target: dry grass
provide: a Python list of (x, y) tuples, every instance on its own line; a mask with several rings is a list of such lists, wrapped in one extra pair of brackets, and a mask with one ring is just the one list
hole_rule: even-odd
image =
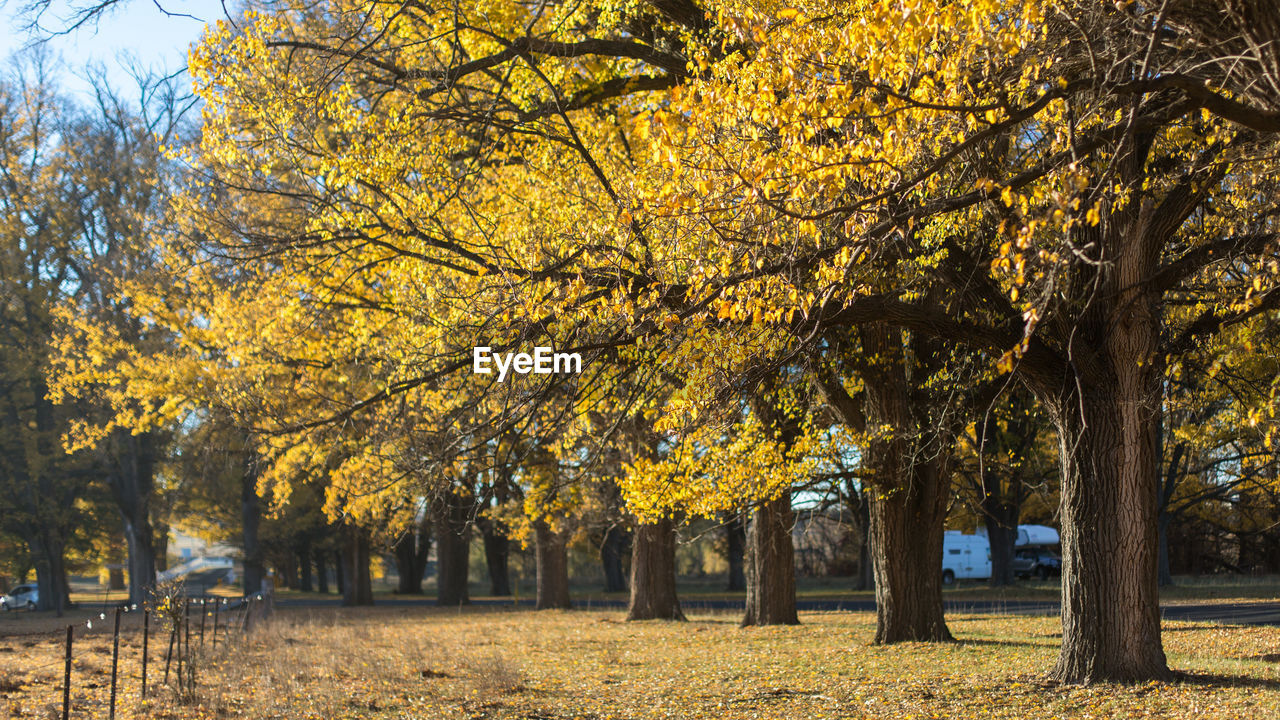
[[(410, 609), (278, 611), (270, 627), (199, 658), (199, 691), (195, 703), (181, 704), (164, 688), (144, 706), (137, 701), (140, 636), (128, 635), (122, 648), (122, 718), (436, 719), (445, 718), (597, 719), (686, 718), (1271, 718), (1280, 717), (1280, 635), (1275, 628), (1166, 623), (1165, 644), (1172, 665), (1187, 674), (1185, 681), (1134, 686), (1055, 687), (1040, 680), (1056, 655), (1059, 627), (1056, 618), (953, 616), (948, 619), (959, 644), (871, 646), (875, 618), (869, 614), (806, 614), (800, 627), (740, 629), (734, 615), (700, 616), (687, 623), (624, 623), (619, 613)], [(49, 637), (0, 637), (0, 715), (43, 717), (61, 701), (60, 640)], [(73, 718), (104, 718), (110, 671), (109, 633), (78, 640)], [(150, 672), (162, 673), (162, 659)]]

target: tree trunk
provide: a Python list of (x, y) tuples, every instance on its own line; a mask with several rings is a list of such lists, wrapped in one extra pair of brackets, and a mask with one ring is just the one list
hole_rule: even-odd
[(108, 473), (108, 484), (123, 522), (128, 551), (128, 578), (130, 603), (142, 603), (147, 599), (156, 580), (156, 555), (150, 508), (154, 487), (155, 457), (155, 439), (152, 433), (146, 432), (135, 435), (125, 430), (117, 430), (110, 446), (112, 471)]
[(423, 593), (422, 584), (430, 550), (430, 535), (425, 522), (418, 526), (407, 529), (396, 542), (393, 549), (399, 578), (396, 593), (401, 594), (419, 595)]
[(1119, 372), (1130, 377), (1112, 387), (1085, 388), (1085, 395), (1066, 398), (1055, 414), (1060, 438), (1063, 583), (1062, 588), (1063, 644), (1053, 676), (1061, 682), (1136, 681), (1170, 677), (1161, 643), (1157, 564), (1158, 558), (1155, 435), (1158, 414), (1134, 376), (1143, 372), (1135, 365)]
[(1173, 586), (1173, 581), (1170, 564), (1168, 541), (1168, 533), (1171, 517), (1166, 513), (1161, 513), (1158, 519), (1158, 586), (1163, 587)]
[(439, 518), (434, 524), (436, 531), (437, 561), (437, 604), (443, 606), (457, 606), (469, 603), (469, 571), (471, 531), (471, 516), (475, 501), (470, 494), (451, 490), (439, 507)]
[(873, 590), (875, 586), (874, 566), (871, 549), (870, 526), (870, 508), (869, 493), (862, 489), (859, 495), (857, 511), (859, 542), (859, 575), (855, 586), (855, 590)]
[(536, 584), (536, 609), (568, 609), (572, 607), (569, 590), (568, 563), (566, 541), (561, 533), (553, 531), (545, 520), (539, 519), (534, 524), (535, 534)]
[[(294, 589), (298, 589), (298, 566), (297, 551), (292, 548), (287, 548), (283, 554), (282, 562), (276, 567), (279, 571), (279, 581), (285, 588)], [(276, 565), (274, 557), (271, 564)]]
[(241, 503), (243, 566), (243, 575), (242, 579), (244, 594), (251, 595), (260, 592), (264, 576), (263, 553), (259, 537), (261, 518), (261, 504), (257, 489), (257, 474), (250, 468), (246, 468), (241, 481)]
[[(1171, 504), (1180, 476), (1183, 459), (1189, 445), (1185, 440), (1174, 445), (1169, 464), (1159, 487), (1157, 502), (1158, 560), (1158, 583), (1160, 587), (1173, 585), (1168, 546), (1168, 531), (1173, 518), (1173, 511)], [(1162, 458), (1164, 451), (1163, 419), (1157, 430), (1158, 451)]]
[(685, 620), (677, 595), (675, 555), (676, 547), (676, 536), (673, 520), (663, 519), (655, 523), (638, 525), (635, 531), (631, 563), (631, 592), (627, 620), (648, 620), (652, 619)]
[(746, 532), (747, 542), (745, 562), (746, 610), (742, 622), (742, 626), (763, 625), (797, 624), (794, 552), (791, 534), (793, 519), (789, 492), (780, 497), (760, 504), (755, 510)]
[(855, 591), (875, 590), (875, 577), (874, 564), (871, 549), (869, 518), (868, 523), (860, 530), (862, 537), (862, 544), (859, 552), (860, 566), (858, 577), (855, 583)]
[(324, 594), (329, 594), (328, 571), (326, 559), (327, 551), (315, 549), (313, 553), (315, 570), (317, 581), (317, 592)]
[(296, 558), (296, 562), (299, 569), (299, 589), (304, 592), (310, 592), (314, 591), (311, 558), (311, 547), (310, 542), (304, 542), (300, 544)]
[(947, 641), (953, 639), (944, 621), (941, 589), (944, 522), (950, 493), (949, 462), (950, 447), (945, 429), (920, 427), (929, 414), (920, 398), (913, 399), (901, 331), (872, 326), (863, 330), (863, 349), (877, 360), (876, 368), (866, 379), (867, 428), (880, 428), (864, 449), (864, 465), (868, 473), (869, 525), (877, 607), (876, 644), (909, 641)]
[(335, 571), (335, 581), (338, 594), (345, 595), (346, 591), (346, 575), (344, 569), (344, 565), (341, 551), (336, 551), (334, 567)]
[(491, 595), (499, 597), (510, 596), (511, 592), (509, 564), (510, 546), (506, 525), (486, 518), (480, 525), (482, 534), (486, 563), (491, 585)]
[(36, 580), (39, 596), (36, 609), (43, 611), (54, 610), (59, 618), (70, 605), (69, 596), (69, 586), (66, 573), (64, 543), (60, 538), (54, 537), (48, 532), (39, 531), (27, 540), (36, 572)]
[[(984, 522), (990, 547), (991, 569), (990, 585), (996, 587), (1013, 585), (1015, 581), (1013, 566), (1017, 536), (1017, 527), (1016, 518), (1010, 519), (1011, 514), (1007, 505), (1001, 504), (998, 508), (992, 502), (990, 507), (984, 507)], [(984, 497), (983, 506), (988, 505)]]
[(605, 532), (600, 551), (600, 556), (605, 582), (605, 593), (627, 592), (627, 582), (624, 570), (624, 556), (627, 548), (629, 532), (619, 523), (609, 525)]
[(877, 627), (875, 642), (879, 644), (909, 641), (938, 642), (953, 639), (943, 618), (942, 587), (942, 560), (947, 483), (930, 463), (917, 463), (911, 469), (913, 476), (902, 489), (873, 495), (870, 507), (870, 531), (877, 611)]
[(343, 548), (342, 553), (343, 573), (346, 578), (342, 606), (370, 606), (374, 604), (371, 585), (370, 562), (370, 540), (367, 530), (354, 526), (346, 526), (343, 531)]
[(728, 566), (727, 591), (744, 591), (746, 587), (744, 560), (746, 548), (746, 526), (741, 511), (730, 514), (724, 524), (727, 548), (726, 552)]
[[(1180, 221), (1177, 210), (1157, 208), (1149, 198), (1108, 210), (1098, 227), (1082, 226), (1077, 230), (1079, 246), (1097, 248), (1098, 262), (1089, 264), (1087, 302), (1072, 327), (1072, 356), (1067, 375), (1056, 392), (1041, 391), (1058, 431), (1061, 486), (1060, 499), (1063, 575), (1061, 608), (1063, 639), (1053, 678), (1064, 683), (1159, 680), (1171, 678), (1161, 643), (1158, 577), (1158, 515), (1164, 363), (1160, 345), (1163, 298), (1150, 281), (1159, 268), (1161, 250)], [(1133, 147), (1121, 146), (1116, 163), (1118, 179), (1140, 178), (1153, 135), (1128, 138)]]
[(166, 522), (153, 518), (152, 524), (153, 528), (153, 543), (155, 562), (155, 566), (157, 573), (166, 571), (168, 568), (168, 554), (170, 525)]

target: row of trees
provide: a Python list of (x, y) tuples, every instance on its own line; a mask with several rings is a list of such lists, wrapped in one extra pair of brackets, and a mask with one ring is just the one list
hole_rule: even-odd
[[(1054, 440), (1064, 558), (1062, 649), (1052, 677), (1065, 682), (1167, 678), (1157, 606), (1161, 510), (1178, 507), (1183, 478), (1215, 468), (1210, 486), (1274, 478), (1275, 143), (1280, 121), (1276, 6), (1265, 0), (1102, 4), (1080, 0), (873, 0), (842, 4), (743, 0), (351, 2), (271, 2), (211, 28), (190, 58), (204, 119), (193, 142), (166, 141), (184, 179), (130, 245), (147, 249), (146, 271), (114, 274), (100, 312), (69, 313), (58, 347), (52, 397), (63, 405), (94, 400), (115, 413), (76, 426), (71, 445), (102, 448), (217, 417), (238, 430), (255, 492), (277, 510), (314, 485), (330, 518), (351, 528), (409, 528), (426, 501), (462, 530), (481, 483), (494, 490), (492, 521), (536, 545), (541, 606), (567, 603), (565, 535), (575, 513), (613, 491), (634, 525), (631, 617), (681, 617), (674, 589), (674, 523), (751, 508), (744, 562), (748, 624), (795, 622), (790, 506), (793, 489), (844, 478), (867, 514), (878, 610), (877, 642), (949, 640), (939, 587), (943, 525), (966, 454), (976, 456), (979, 503), (999, 536), (1012, 524), (1033, 447)], [(538, 344), (584, 355), (581, 375), (471, 375), (472, 348), (518, 351)], [(442, 580), (452, 569), (446, 531), (437, 535)]]

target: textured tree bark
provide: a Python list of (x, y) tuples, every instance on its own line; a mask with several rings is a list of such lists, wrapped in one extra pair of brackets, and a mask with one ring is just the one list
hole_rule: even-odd
[(605, 582), (605, 592), (610, 593), (627, 591), (627, 581), (624, 569), (624, 556), (629, 539), (627, 530), (619, 524), (614, 524), (606, 529), (601, 545), (600, 556)]
[[(1155, 424), (1159, 420), (1133, 382), (1120, 382), (1119, 387), (1086, 389), (1085, 397), (1073, 398), (1058, 416), (1062, 463), (1061, 501), (1063, 566), (1062, 606), (1063, 644), (1053, 676), (1062, 682), (1137, 681), (1170, 677), (1161, 643), (1157, 559)], [(1141, 371), (1133, 366), (1122, 373), (1136, 376)]]
[(1149, 472), (1154, 449), (1153, 424), (1136, 405), (1118, 408), (1111, 397), (1099, 395), (1081, 399), (1085, 417), (1078, 419), (1068, 410), (1060, 424), (1063, 465), (1062, 487), (1063, 537), (1063, 645), (1054, 676), (1065, 682), (1089, 682), (1105, 680), (1135, 681), (1169, 676), (1160, 638), (1154, 479)]
[(572, 607), (569, 591), (568, 564), (566, 541), (562, 534), (554, 531), (545, 520), (539, 519), (534, 524), (535, 534), (536, 586), (536, 609), (568, 609)]
[(676, 535), (673, 520), (663, 519), (654, 523), (638, 525), (635, 530), (631, 563), (631, 591), (627, 620), (649, 620), (653, 619), (684, 620), (676, 590)]
[(745, 567), (744, 563), (746, 548), (746, 527), (741, 512), (734, 512), (727, 517), (724, 524), (724, 528), (726, 536), (726, 551), (728, 567), (727, 591), (742, 591), (746, 589)]
[(374, 604), (371, 585), (370, 562), (370, 543), (368, 531), (355, 526), (346, 526), (343, 533), (344, 546), (342, 556), (346, 581), (343, 594), (343, 606), (370, 606)]
[(943, 618), (942, 585), (943, 520), (945, 516), (947, 494), (939, 488), (947, 484), (933, 468), (915, 465), (910, 483), (900, 488), (876, 492), (870, 507), (870, 529), (877, 608), (877, 627), (875, 642), (879, 644), (909, 641), (937, 642), (953, 639)]
[(437, 604), (443, 606), (456, 606), (470, 603), (469, 592), (469, 571), (472, 524), (471, 519), (475, 499), (468, 493), (451, 492), (442, 503), (437, 520), (433, 523), (436, 534), (437, 556)]
[(950, 492), (949, 461), (950, 446), (941, 430), (921, 427), (921, 418), (929, 417), (928, 409), (919, 407), (925, 400), (913, 398), (901, 331), (875, 325), (862, 330), (863, 349), (874, 358), (875, 369), (866, 379), (866, 415), (868, 428), (887, 428), (873, 436), (864, 450), (864, 464), (868, 473), (869, 529), (873, 560), (877, 609), (876, 644), (909, 641), (946, 641), (952, 639), (944, 620), (941, 590), (944, 523)]
[[(1079, 246), (1096, 248), (1099, 262), (1089, 264), (1093, 274), (1077, 280), (1086, 298), (1066, 346), (1072, 362), (1058, 392), (1040, 390), (1059, 433), (1060, 501), (1063, 559), (1062, 610), (1063, 642), (1052, 677), (1065, 683), (1167, 679), (1171, 677), (1162, 648), (1158, 599), (1158, 495), (1164, 368), (1161, 346), (1162, 298), (1150, 281), (1160, 267), (1161, 248), (1195, 206), (1191, 193), (1172, 193), (1159, 207), (1149, 198), (1108, 209), (1099, 225), (1077, 229)], [(1117, 177), (1139, 185), (1153, 135), (1130, 137), (1117, 150)]]
[(764, 625), (799, 624), (796, 607), (794, 551), (791, 535), (793, 521), (790, 493), (784, 493), (781, 497), (760, 504), (755, 510), (748, 525), (745, 562), (746, 596), (746, 610), (741, 624), (745, 626)]

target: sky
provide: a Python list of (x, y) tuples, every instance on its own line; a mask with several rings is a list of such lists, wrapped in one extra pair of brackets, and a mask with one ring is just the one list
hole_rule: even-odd
[[(57, 61), (60, 79), (68, 92), (88, 95), (93, 89), (85, 77), (84, 67), (90, 63), (101, 63), (106, 67), (109, 81), (127, 94), (135, 85), (128, 71), (130, 58), (143, 67), (168, 74), (183, 69), (188, 46), (198, 39), (205, 25), (224, 16), (223, 3), (216, 0), (121, 0), (118, 6), (95, 25), (91, 23), (67, 34), (54, 37), (49, 41)], [(19, 11), (26, 0), (0, 0), (0, 63), (7, 64), (14, 55), (29, 51), (30, 36), (24, 31), (25, 19)], [(57, 32), (67, 29), (75, 7), (82, 7), (92, 0), (54, 0), (49, 11), (41, 18), (41, 25), (46, 31)], [(157, 2), (171, 15), (167, 15), (157, 7)]]

